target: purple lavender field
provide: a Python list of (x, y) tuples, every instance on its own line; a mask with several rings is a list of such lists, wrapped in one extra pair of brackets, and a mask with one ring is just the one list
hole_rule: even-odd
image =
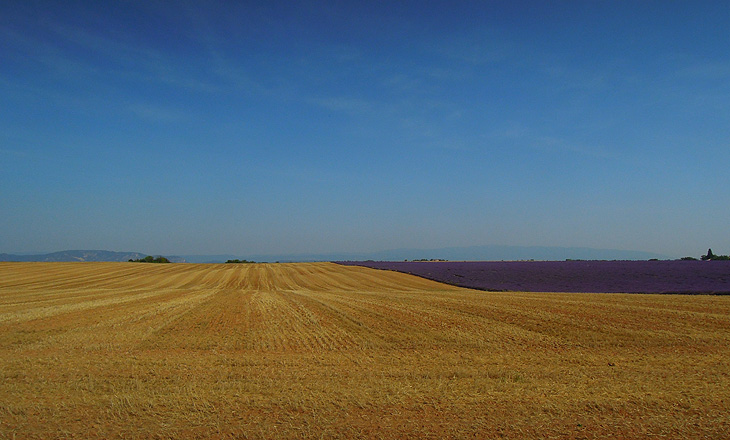
[(482, 290), (503, 291), (565, 292), (629, 293), (726, 294), (730, 294), (730, 261), (525, 261), (493, 262), (406, 262), (360, 261), (356, 262), (340, 262), (340, 264), (364, 266), (379, 269), (399, 271), (458, 286)]

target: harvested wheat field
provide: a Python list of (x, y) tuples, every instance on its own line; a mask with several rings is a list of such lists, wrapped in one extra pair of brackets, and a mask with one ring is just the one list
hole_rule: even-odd
[(0, 263), (0, 439), (102, 438), (584, 438), (730, 438), (730, 297), (707, 296), (483, 292), (458, 288), (399, 273), (325, 263), (222, 265), (106, 263)]

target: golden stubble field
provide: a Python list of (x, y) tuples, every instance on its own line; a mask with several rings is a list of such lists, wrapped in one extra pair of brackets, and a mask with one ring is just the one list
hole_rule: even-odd
[(0, 439), (107, 438), (546, 438), (575, 439), (608, 438), (730, 438), (730, 297), (538, 293), (491, 293), (457, 288), (398, 273), (324, 263), (225, 265), (102, 263), (0, 263)]

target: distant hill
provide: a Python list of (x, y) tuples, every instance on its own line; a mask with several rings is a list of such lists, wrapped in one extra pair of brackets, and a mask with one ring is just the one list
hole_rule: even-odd
[[(47, 254), (29, 255), (0, 254), (0, 261), (31, 262), (125, 262), (131, 259), (140, 259), (150, 255), (137, 252), (119, 252), (100, 250), (67, 250)], [(166, 257), (173, 262), (185, 262), (185, 259), (180, 257)]]
[(429, 249), (419, 249), (407, 248), (365, 253), (292, 254), (274, 255), (249, 255), (230, 257), (231, 258), (244, 258), (258, 262), (321, 261), (362, 261), (366, 260), (395, 261), (422, 259), (443, 259), (455, 261), (463, 260), (472, 261), (530, 260), (559, 261), (570, 259), (597, 260), (628, 260), (673, 259), (669, 256), (650, 252), (623, 250), (585, 248), (579, 247), (550, 247), (486, 245), (488, 246), (456, 247)]
[(210, 254), (212, 255), (184, 255), (177, 257), (185, 260), (185, 262), (192, 263), (223, 263), (228, 260), (241, 259), (251, 259), (245, 256), (226, 254), (220, 254), (216, 255)]
[[(419, 249), (407, 248), (365, 253), (262, 254), (258, 255), (245, 254), (241, 255), (224, 254), (220, 255), (199, 255), (165, 256), (173, 263), (222, 263), (228, 260), (241, 259), (263, 262), (360, 261), (368, 260), (385, 261), (396, 261), (422, 259), (442, 259), (456, 261), (462, 260), (471, 261), (529, 260), (558, 261), (569, 259), (598, 260), (628, 260), (673, 259), (665, 255), (639, 251), (570, 247), (536, 247), (487, 245), (489, 246), (456, 247), (429, 249)], [(159, 254), (145, 254), (137, 252), (116, 252), (100, 250), (69, 250), (39, 255), (22, 255), (0, 254), (0, 261), (22, 261), (63, 262), (84, 261), (125, 262), (131, 259), (139, 259), (149, 255), (157, 256)]]

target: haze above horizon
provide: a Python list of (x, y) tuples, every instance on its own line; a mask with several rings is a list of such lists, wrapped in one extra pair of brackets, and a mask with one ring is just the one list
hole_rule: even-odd
[(490, 245), (584, 247), (647, 251), (678, 257), (711, 247), (717, 253), (730, 253), (726, 222), (730, 215), (727, 167), (730, 162), (730, 4), (720, 1), (678, 2), (536, 2), (514, 1), (466, 2), (211, 2), (57, 2), (9, 0), (0, 4), (0, 226), (0, 252), (43, 252), (55, 249), (152, 249), (162, 254), (233, 254), (362, 253), (395, 248), (430, 248)]

